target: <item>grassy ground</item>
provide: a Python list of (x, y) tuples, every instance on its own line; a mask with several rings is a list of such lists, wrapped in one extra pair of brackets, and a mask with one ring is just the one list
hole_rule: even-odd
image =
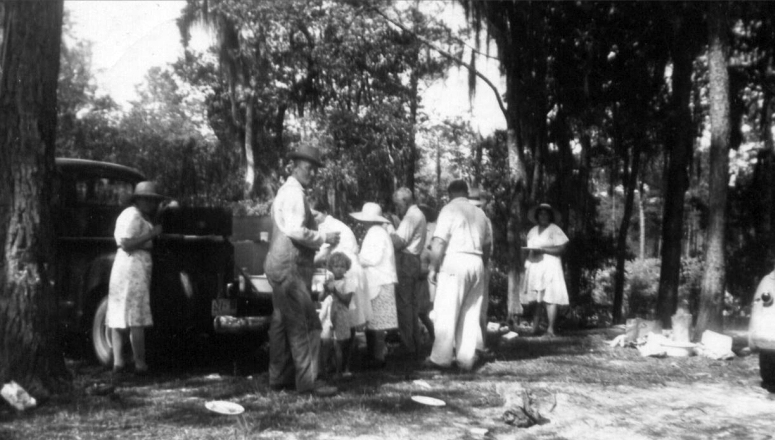
[[(498, 345), (495, 359), (468, 373), (421, 370), (417, 362), (389, 357), (386, 370), (357, 372), (352, 380), (339, 383), (341, 392), (333, 398), (319, 398), (269, 390), (265, 372), (243, 377), (225, 374), (230, 369), (228, 363), (180, 370), (159, 371), (151, 377), (132, 378), (117, 384), (115, 392), (106, 396), (88, 395), (89, 386), (110, 383), (110, 374), (97, 366), (71, 362), (76, 374), (74, 391), (28, 413), (17, 413), (0, 406), (0, 439), (299, 439), (431, 439), (582, 438), (607, 439), (671, 438), (690, 439), (725, 438), (772, 438), (771, 422), (775, 401), (760, 386), (757, 356), (739, 357), (728, 362), (699, 358), (642, 358), (634, 348), (611, 348), (604, 342), (614, 336), (603, 331), (571, 333), (555, 339), (519, 338)], [(549, 420), (548, 424), (520, 429), (504, 422), (505, 411), (520, 407), (525, 391), (531, 396), (535, 407)], [(224, 416), (206, 410), (205, 403), (212, 400), (228, 400), (244, 405), (245, 413), (240, 416)], [(445, 400), (445, 407), (425, 407), (410, 400), (412, 395), (425, 395)]]

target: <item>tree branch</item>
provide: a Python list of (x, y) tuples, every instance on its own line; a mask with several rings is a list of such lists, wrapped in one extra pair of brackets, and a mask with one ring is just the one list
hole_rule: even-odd
[(476, 68), (470, 64), (456, 57), (415, 32), (402, 24), (392, 19), (376, 7), (369, 8), (388, 22), (411, 34), (421, 42), (459, 65), (467, 69), (485, 82), (492, 90), (495, 96), (500, 109), (507, 120), (508, 120), (508, 114), (501, 98), (500, 93), (494, 84), (483, 74), (476, 70)]

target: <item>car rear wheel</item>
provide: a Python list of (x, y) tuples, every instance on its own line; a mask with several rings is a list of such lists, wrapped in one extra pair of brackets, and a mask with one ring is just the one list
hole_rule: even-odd
[(775, 389), (775, 350), (761, 350), (759, 355), (760, 365), (760, 372), (764, 387)]
[(106, 366), (111, 365), (113, 356), (111, 339), (110, 334), (110, 330), (106, 324), (106, 319), (108, 300), (106, 295), (99, 303), (94, 312), (92, 324), (91, 340), (95, 356), (99, 363)]

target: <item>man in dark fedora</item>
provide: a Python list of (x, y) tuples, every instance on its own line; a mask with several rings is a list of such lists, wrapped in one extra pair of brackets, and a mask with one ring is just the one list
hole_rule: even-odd
[(323, 165), (319, 148), (303, 145), (288, 155), (293, 161), (292, 173), (278, 191), (272, 205), (273, 232), (269, 250), (264, 267), (268, 280), (272, 287), (274, 310), (269, 332), (270, 349), (269, 381), (271, 387), (278, 389), (295, 387), (298, 392), (324, 395), (336, 392), (335, 388), (316, 385), (320, 342), (321, 324), (311, 298), (311, 284), (314, 271), (314, 256), (317, 249), (325, 242), (335, 246), (339, 240), (339, 232), (324, 233), (317, 231), (317, 226), (305, 196), (305, 190), (311, 186), (317, 174), (317, 169)]

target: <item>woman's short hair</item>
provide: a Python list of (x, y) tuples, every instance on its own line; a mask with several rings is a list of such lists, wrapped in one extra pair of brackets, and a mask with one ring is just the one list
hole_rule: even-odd
[(328, 258), (327, 264), (329, 268), (334, 267), (332, 266), (339, 264), (343, 264), (348, 271), (351, 267), (352, 262), (348, 256), (341, 252), (336, 252), (331, 255)]

